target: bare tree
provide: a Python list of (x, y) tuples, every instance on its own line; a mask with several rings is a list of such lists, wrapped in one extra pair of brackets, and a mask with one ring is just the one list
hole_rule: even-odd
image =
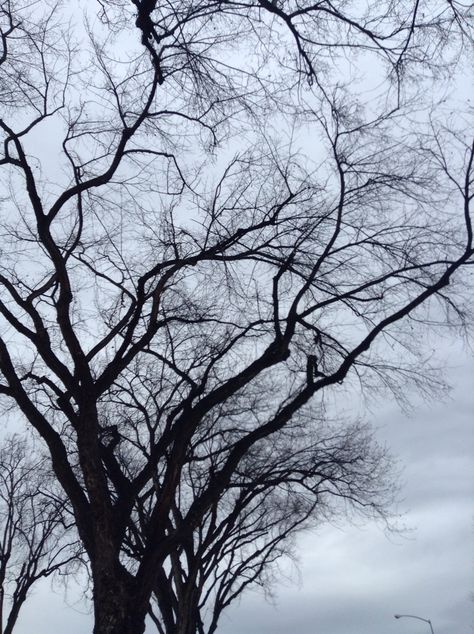
[[(1, 2), (0, 104), (5, 192), (2, 202), (0, 392), (8, 408), (15, 404), (48, 448), (54, 473), (73, 509), (76, 525), (91, 564), (96, 634), (141, 634), (151, 598), (156, 593), (164, 630), (168, 616), (179, 634), (200, 629), (195, 600), (188, 602), (190, 613), (178, 616), (167, 601), (179, 592), (194, 592), (197, 579), (209, 565), (208, 584), (216, 589), (218, 612), (232, 594), (232, 583), (211, 581), (220, 575), (211, 551), (227, 548), (213, 529), (236, 510), (244, 526), (260, 516), (246, 504), (273, 503), (287, 477), (291, 493), (308, 487), (308, 518), (323, 488), (325, 498), (341, 493), (355, 507), (380, 509), (380, 491), (374, 486), (381, 461), (370, 451), (339, 462), (337, 451), (320, 470), (320, 454), (306, 454), (306, 474), (299, 474), (290, 454), (272, 488), (273, 456), (304, 426), (302, 452), (331, 435), (313, 438), (318, 401), (337, 396), (340, 384), (375, 389), (385, 385), (401, 397), (411, 382), (423, 387), (430, 381), (418, 328), (424, 324), (467, 326), (465, 269), (473, 255), (471, 215), (473, 146), (466, 138), (461, 113), (451, 129), (443, 107), (423, 100), (431, 81), (453, 71), (471, 41), (472, 8), (459, 2), (278, 2), (190, 1), (159, 5), (145, 0), (98, 2), (98, 15), (87, 20), (87, 35), (74, 44), (74, 13), (69, 31), (56, 4)], [(280, 535), (296, 521), (306, 510), (280, 515)], [(242, 568), (235, 575), (254, 574), (241, 541)], [(256, 539), (271, 544), (272, 515)], [(257, 496), (251, 490), (261, 464), (263, 478)]]
[[(326, 521), (349, 509), (357, 510), (360, 516), (373, 516), (384, 521), (388, 519), (396, 488), (396, 480), (386, 451), (374, 443), (369, 428), (361, 425), (330, 425), (326, 414), (320, 417), (320, 425), (314, 426), (315, 409), (311, 418), (301, 417), (268, 444), (248, 453), (235, 471), (227, 487), (204, 514), (193, 534), (176, 549), (157, 576), (154, 592), (156, 605), (149, 610), (159, 632), (214, 632), (223, 611), (250, 585), (257, 583), (268, 591), (279, 559), (293, 555), (294, 538), (298, 532)], [(190, 505), (207, 488), (218, 463), (225, 457), (223, 448), (219, 448), (213, 440), (217, 426), (208, 427), (206, 438), (202, 429), (198, 443), (190, 448), (168, 522), (165, 534), (170, 535), (183, 528)], [(124, 550), (132, 560), (141, 561), (150, 519), (157, 502), (157, 489), (151, 485), (138, 501), (133, 524), (127, 535)], [(209, 454), (202, 452), (207, 444)]]
[(61, 571), (65, 571), (68, 566), (79, 561), (80, 552), (77, 548), (77, 540), (69, 537), (73, 531), (68, 531), (72, 526), (70, 516), (66, 513), (64, 504), (54, 496), (55, 483), (47, 469), (46, 460), (32, 458), (31, 449), (24, 440), (12, 435), (4, 441), (0, 450), (0, 631), (4, 634), (11, 634), (15, 627), (19, 614), (33, 587), (38, 581)]

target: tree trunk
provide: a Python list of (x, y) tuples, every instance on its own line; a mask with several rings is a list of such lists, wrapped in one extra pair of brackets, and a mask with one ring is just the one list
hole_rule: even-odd
[(176, 627), (176, 631), (169, 634), (198, 634), (203, 631), (201, 618), (196, 598), (195, 596), (191, 597), (183, 598), (180, 601), (179, 610)]
[(134, 591), (128, 579), (124, 579), (122, 575), (108, 574), (103, 573), (94, 577), (94, 613), (95, 621), (93, 634), (143, 634), (145, 630), (145, 624), (146, 610), (137, 604)]

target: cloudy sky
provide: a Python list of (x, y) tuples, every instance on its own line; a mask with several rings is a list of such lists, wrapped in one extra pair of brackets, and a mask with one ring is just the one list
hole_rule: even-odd
[[(429, 634), (428, 624), (412, 619), (394, 620), (394, 613), (414, 614), (432, 620), (435, 634), (468, 634), (474, 631), (474, 518), (473, 510), (474, 454), (474, 360), (458, 346), (446, 352), (446, 376), (454, 388), (448, 401), (427, 403), (419, 402), (410, 416), (402, 414), (395, 403), (387, 403), (385, 407), (367, 415), (377, 427), (380, 440), (387, 443), (403, 467), (403, 523), (410, 529), (403, 535), (386, 535), (381, 527), (374, 525), (352, 526), (342, 523), (337, 527), (325, 526), (316, 533), (303, 535), (299, 542), (300, 575), (292, 574), (293, 579), (276, 587), (274, 602), (269, 604), (259, 592), (249, 592), (223, 617), (219, 631), (226, 634)], [(54, 631), (66, 631), (70, 634), (91, 634), (91, 619), (71, 589), (67, 597), (69, 606), (64, 603), (62, 589), (53, 591), (46, 582), (32, 597), (19, 621), (17, 634), (49, 634)]]
[(379, 525), (327, 527), (300, 540), (301, 579), (299, 584), (279, 588), (275, 605), (265, 605), (257, 594), (250, 595), (230, 613), (222, 628), (222, 634), (374, 634), (429, 633), (429, 625), (412, 619), (394, 620), (393, 613), (412, 614), (431, 619), (436, 634), (466, 634), (474, 631), (474, 601), (470, 598), (474, 590), (474, 526), (473, 501), (474, 463), (474, 429), (472, 422), (474, 407), (474, 363), (457, 349), (446, 356), (447, 376), (454, 387), (449, 402), (420, 403), (410, 417), (403, 415), (395, 404), (388, 404), (372, 421), (379, 426), (379, 435), (399, 458), (403, 469), (403, 507), (408, 509), (402, 521), (411, 529), (403, 536), (386, 536)]
[[(377, 427), (379, 440), (386, 443), (402, 466), (403, 523), (409, 529), (403, 534), (387, 535), (381, 526), (369, 523), (353, 526), (341, 522), (336, 526), (324, 526), (314, 533), (301, 536), (299, 543), (299, 574), (291, 570), (290, 579), (274, 588), (274, 600), (269, 602), (257, 591), (249, 592), (224, 615), (218, 632), (225, 634), (429, 634), (428, 624), (412, 619), (394, 620), (394, 613), (412, 614), (431, 619), (436, 634), (474, 634), (474, 507), (473, 503), (474, 457), (474, 359), (458, 345), (445, 351), (446, 378), (453, 387), (449, 400), (428, 403), (419, 401), (410, 416), (401, 412), (396, 403), (387, 402), (383, 408), (367, 414), (368, 420)], [(15, 634), (50, 634), (57, 631), (72, 634), (91, 634), (92, 619), (74, 587), (64, 590), (45, 581), (28, 601), (18, 623)]]

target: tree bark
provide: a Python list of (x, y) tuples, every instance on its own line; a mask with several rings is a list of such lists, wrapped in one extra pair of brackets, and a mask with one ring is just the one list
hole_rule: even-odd
[(146, 612), (135, 600), (135, 593), (128, 578), (123, 574), (111, 572), (102, 572), (94, 576), (94, 615), (95, 619), (94, 634), (143, 634), (145, 630), (145, 622)]

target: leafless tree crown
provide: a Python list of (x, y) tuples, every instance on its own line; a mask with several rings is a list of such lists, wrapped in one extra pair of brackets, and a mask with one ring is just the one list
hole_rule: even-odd
[(249, 583), (263, 582), (274, 560), (287, 549), (296, 530), (326, 518), (342, 506), (386, 518), (392, 493), (386, 456), (363, 425), (331, 422), (330, 401), (343, 398), (341, 384), (370, 391), (386, 386), (401, 399), (412, 384), (427, 390), (431, 371), (423, 360), (422, 325), (467, 327), (468, 270), (473, 254), (471, 215), (473, 150), (465, 109), (432, 85), (447, 86), (472, 44), (472, 7), (457, 1), (388, 0), (375, 2), (280, 0), (154, 2), (149, 0), (91, 1), (84, 23), (75, 6), (5, 1), (0, 2), (1, 208), (0, 317), (0, 392), (6, 408), (17, 407), (48, 448), (54, 473), (74, 511), (76, 525), (91, 564), (96, 634), (141, 634), (149, 608), (160, 632), (214, 632), (221, 612)]

